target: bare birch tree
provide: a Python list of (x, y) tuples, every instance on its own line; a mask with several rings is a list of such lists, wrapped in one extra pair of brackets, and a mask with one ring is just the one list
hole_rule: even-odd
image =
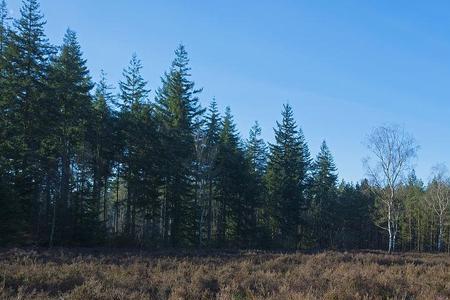
[(367, 146), (371, 155), (364, 160), (368, 175), (372, 182), (374, 188), (378, 195), (382, 216), (382, 221), (376, 225), (387, 231), (389, 237), (388, 252), (394, 252), (397, 235), (402, 205), (401, 200), (397, 195), (397, 191), (411, 166), (413, 160), (416, 156), (418, 148), (413, 137), (398, 126), (381, 126), (373, 130), (367, 138)]
[(427, 194), (425, 198), (427, 203), (437, 217), (438, 219), (438, 231), (437, 250), (441, 252), (443, 244), (443, 239), (444, 223), (448, 209), (449, 211), (450, 204), (450, 180), (448, 176), (448, 172), (447, 167), (443, 164), (439, 164), (434, 166), (432, 170), (432, 178), (428, 186)]

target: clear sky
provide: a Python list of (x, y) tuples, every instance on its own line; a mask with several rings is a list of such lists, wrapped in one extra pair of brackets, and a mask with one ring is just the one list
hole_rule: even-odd
[[(214, 95), (222, 109), (230, 105), (242, 136), (246, 138), (249, 128), (256, 119), (261, 123), (265, 140), (272, 141), (275, 122), (280, 116), (282, 104), (288, 102), (293, 106), (297, 122), (303, 129), (313, 155), (317, 153), (322, 139), (326, 140), (335, 158), (340, 177), (354, 182), (365, 175), (361, 160), (367, 153), (362, 141), (374, 126), (393, 123), (403, 126), (414, 135), (421, 147), (416, 164), (417, 175), (427, 180), (432, 166), (439, 162), (450, 163), (450, 1), (226, 1), (114, 0), (41, 0), (41, 8), (47, 19), (46, 31), (52, 43), (60, 44), (67, 26), (76, 31), (93, 77), (97, 79), (101, 69), (105, 70), (111, 83), (117, 83), (133, 52), (137, 53), (144, 65), (144, 74), (152, 91), (160, 85), (160, 76), (169, 67), (173, 57), (173, 51), (180, 42), (185, 44), (190, 55), (193, 78), (199, 87), (205, 88), (200, 98), (205, 106)], [(19, 0), (9, 0), (8, 4), (14, 17), (18, 15)]]

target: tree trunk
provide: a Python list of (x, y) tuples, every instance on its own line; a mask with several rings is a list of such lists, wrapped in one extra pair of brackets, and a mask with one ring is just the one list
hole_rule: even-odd
[(438, 237), (437, 250), (440, 252), (442, 249), (443, 231), (443, 217), (441, 213), (439, 216), (439, 228)]
[(211, 243), (212, 225), (212, 180), (209, 180), (208, 199), (208, 216), (207, 233), (208, 245), (212, 244)]
[(51, 230), (49, 240), (49, 246), (50, 248), (53, 247), (54, 240), (54, 236), (56, 223), (56, 213), (57, 203), (55, 200), (55, 203), (53, 205), (53, 211), (52, 215)]

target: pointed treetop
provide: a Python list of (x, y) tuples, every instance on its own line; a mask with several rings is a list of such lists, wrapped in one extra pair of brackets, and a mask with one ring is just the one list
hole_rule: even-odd
[(190, 76), (191, 75), (186, 73), (191, 69), (188, 67), (189, 61), (188, 54), (183, 44), (179, 44), (179, 45), (175, 51), (174, 50), (175, 55), (175, 59), (172, 63), (172, 68), (188, 76)]
[(213, 145), (217, 143), (219, 138), (220, 124), (220, 114), (218, 108), (217, 103), (215, 98), (214, 97), (209, 106), (208, 113), (206, 116), (206, 129), (207, 143), (211, 145)]
[(183, 128), (192, 133), (196, 132), (203, 126), (203, 120), (202, 116), (206, 110), (200, 106), (198, 95), (203, 89), (195, 89), (195, 83), (189, 79), (190, 74), (188, 64), (189, 60), (184, 46), (180, 45), (175, 52), (176, 56), (172, 64), (170, 71), (165, 73), (161, 79), (162, 83), (162, 87), (157, 90), (156, 95), (157, 109), (159, 114), (165, 121), (169, 127), (176, 127)]
[(70, 52), (70, 55), (72, 55), (76, 56), (81, 59), (82, 63), (85, 64), (87, 60), (83, 59), (82, 60), (83, 53), (82, 53), (80, 44), (79, 44), (76, 32), (68, 28), (64, 36), (63, 41), (63, 47), (62, 45), (63, 52), (66, 51)]
[(129, 109), (134, 105), (142, 104), (148, 101), (148, 96), (151, 90), (146, 88), (148, 82), (144, 80), (141, 74), (142, 66), (141, 62), (134, 52), (128, 66), (123, 72), (124, 80), (119, 82), (120, 94), (124, 106)]
[[(284, 104), (282, 112), (282, 119), (281, 124), (278, 120), (276, 123), (277, 127), (274, 129), (275, 135), (276, 144), (291, 144), (297, 147), (301, 147), (300, 142), (297, 137), (299, 131), (296, 122), (295, 123), (292, 107), (288, 104)], [(275, 145), (271, 145), (271, 147), (275, 147)]]
[(208, 109), (208, 113), (207, 116), (206, 114), (207, 126), (214, 125), (220, 122), (220, 115), (217, 103), (215, 98), (214, 97), (210, 104)]
[(77, 36), (75, 31), (69, 28), (67, 28), (65, 35), (63, 39), (63, 43), (66, 45), (78, 46)]
[(324, 140), (321, 145), (320, 151), (317, 156), (315, 163), (315, 172), (317, 177), (323, 178), (327, 178), (331, 182), (336, 183), (338, 177), (336, 173), (337, 171), (332, 154)]
[(90, 91), (94, 86), (91, 80), (88, 69), (86, 63), (86, 59), (83, 58), (83, 54), (75, 32), (71, 29), (67, 29), (63, 40), (63, 44), (59, 55), (57, 58), (57, 64), (61, 65), (64, 70), (72, 73), (72, 76), (78, 76), (77, 80), (83, 83), (83, 86), (78, 86), (81, 88)]
[(96, 84), (95, 97), (94, 102), (95, 100), (95, 107), (102, 110), (106, 108), (107, 108), (109, 103), (113, 102), (113, 95), (111, 91), (113, 88), (107, 82), (106, 76), (107, 76), (103, 69), (101, 70), (99, 83)]
[(46, 23), (43, 15), (40, 10), (40, 3), (36, 0), (24, 0), (20, 9), (20, 18), (16, 22), (16, 27), (19, 33), (29, 33), (34, 32), (34, 37), (42, 40), (40, 42), (48, 42), (44, 37), (44, 32), (43, 27)]
[(225, 144), (229, 144), (235, 147), (239, 146), (238, 145), (238, 139), (239, 141), (238, 135), (231, 111), (230, 107), (228, 105), (225, 110), (225, 112), (222, 123), (221, 142)]
[(258, 121), (255, 121), (254, 125), (251, 127), (249, 135), (250, 136), (250, 140), (255, 139), (259, 136), (261, 135), (262, 131), (261, 126), (260, 126)]
[(247, 156), (252, 166), (254, 172), (261, 174), (263, 173), (266, 167), (267, 161), (267, 148), (266, 144), (262, 138), (261, 139), (262, 130), (257, 120), (254, 124), (250, 130), (249, 134), (249, 138), (247, 141), (247, 145), (246, 150)]

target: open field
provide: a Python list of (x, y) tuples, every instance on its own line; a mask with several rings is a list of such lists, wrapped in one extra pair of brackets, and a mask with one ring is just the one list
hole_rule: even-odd
[(150, 253), (134, 251), (113, 251), (76, 249), (42, 250), (4, 249), (0, 252), (0, 299), (184, 299), (450, 299), (450, 256), (442, 254), (402, 254), (388, 255), (376, 252), (356, 253), (329, 252), (316, 254), (283, 254), (262, 252), (178, 253)]

